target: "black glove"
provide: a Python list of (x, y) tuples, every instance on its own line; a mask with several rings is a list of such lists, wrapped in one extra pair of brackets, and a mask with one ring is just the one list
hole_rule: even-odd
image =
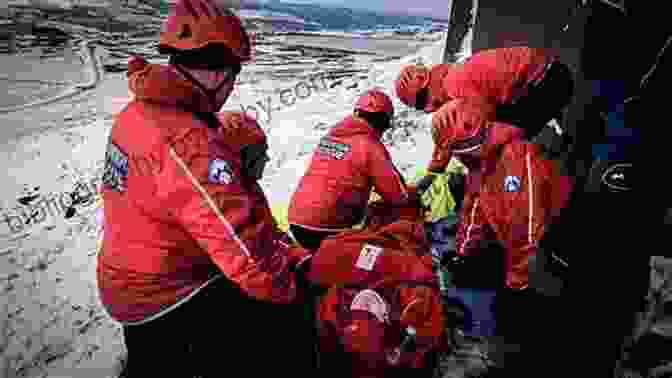
[(435, 175), (429, 174), (421, 178), (416, 184), (416, 190), (418, 194), (418, 196), (422, 196), (427, 189), (432, 185), (434, 178), (435, 180)]
[(455, 201), (455, 206), (454, 210), (457, 214), (461, 209), (465, 194), (466, 176), (463, 174), (450, 174), (448, 180), (448, 184), (450, 192)]
[(294, 266), (294, 272), (297, 284), (299, 287), (304, 288), (308, 286), (309, 282), (307, 277), (310, 270), (311, 265), (312, 261), (312, 255), (301, 261)]
[(296, 266), (294, 271), (297, 284), (298, 288), (305, 296), (310, 297), (317, 297), (321, 296), (327, 292), (328, 288), (323, 287), (318, 284), (312, 282), (308, 279), (308, 275), (310, 271), (312, 262), (312, 255), (306, 259), (302, 261)]

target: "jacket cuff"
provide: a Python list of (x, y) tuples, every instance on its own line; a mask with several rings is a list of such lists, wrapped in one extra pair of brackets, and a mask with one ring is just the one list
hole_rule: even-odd
[(448, 164), (445, 164), (441, 162), (437, 162), (433, 161), (427, 166), (427, 171), (431, 173), (444, 173), (446, 169)]

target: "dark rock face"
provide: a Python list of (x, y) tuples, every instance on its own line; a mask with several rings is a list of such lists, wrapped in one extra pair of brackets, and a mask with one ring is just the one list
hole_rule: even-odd
[(562, 48), (566, 60), (571, 60), (570, 53), (577, 54), (576, 50), (583, 37), (582, 33), (577, 33), (574, 44), (572, 41), (559, 41), (563, 28), (570, 20), (575, 7), (576, 1), (564, 0), (549, 2), (533, 2), (522, 0), (511, 0), (504, 3), (493, 0), (479, 0), (478, 9), (472, 45), (474, 51), (498, 47), (526, 45), (537, 47), (549, 47), (553, 46)]

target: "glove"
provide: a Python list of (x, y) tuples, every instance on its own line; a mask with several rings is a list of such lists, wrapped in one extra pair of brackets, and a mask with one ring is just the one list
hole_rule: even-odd
[(296, 262), (294, 269), (297, 279), (303, 282), (308, 282), (308, 274), (310, 270), (312, 261), (312, 255), (307, 255), (301, 259)]
[(418, 181), (415, 186), (416, 186), (416, 191), (419, 197), (423, 197), (422, 196), (427, 189), (431, 186), (435, 177), (434, 175), (428, 174), (430, 175), (426, 175), (419, 180)]
[(300, 287), (305, 287), (305, 283), (307, 282), (307, 274), (310, 268), (310, 260), (312, 259), (312, 255), (306, 249), (299, 247), (293, 247), (288, 248), (287, 253), (289, 257), (290, 262), (291, 270), (294, 273), (297, 284)]
[(323, 287), (318, 284), (314, 283), (308, 279), (312, 263), (313, 255), (308, 255), (308, 256), (298, 261), (294, 268), (295, 278), (298, 287), (304, 298), (314, 298), (322, 296), (328, 291), (328, 287)]
[(294, 260), (293, 271), (295, 280), (299, 294), (299, 298), (307, 298), (310, 284), (308, 280), (308, 271), (309, 273), (312, 257), (312, 255), (308, 255), (299, 260)]

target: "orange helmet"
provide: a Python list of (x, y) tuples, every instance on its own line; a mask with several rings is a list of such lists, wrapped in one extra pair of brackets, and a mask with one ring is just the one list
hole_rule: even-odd
[(495, 106), (489, 103), (473, 100), (475, 99), (456, 99), (450, 101), (442, 106), (432, 117), (432, 135), (435, 144), (444, 147), (449, 147), (453, 153), (462, 153), (471, 151), (477, 149), (485, 142), (488, 122), (495, 114)]
[(250, 39), (238, 16), (226, 7), (227, 1), (223, 0), (178, 0), (173, 9), (165, 21), (161, 31), (159, 43), (159, 50), (163, 52), (174, 53), (186, 50), (197, 50), (213, 45), (222, 45), (230, 49), (230, 56), (221, 56), (228, 63), (242, 63), (251, 60), (251, 44)]
[(391, 119), (394, 116), (394, 108), (391, 100), (381, 89), (373, 89), (366, 92), (366, 93), (359, 97), (355, 105), (355, 109), (356, 109), (371, 113), (385, 112)]
[(229, 111), (217, 113), (217, 116), (221, 124), (220, 132), (227, 144), (236, 151), (240, 152), (246, 147), (254, 145), (267, 145), (267, 140), (265, 132), (259, 125), (255, 119), (246, 113), (240, 112)]
[(395, 87), (396, 93), (400, 100), (405, 104), (412, 107), (415, 107), (417, 94), (422, 89), (428, 87), (430, 80), (430, 68), (421, 64), (405, 66), (401, 71), (398, 78), (395, 81)]

